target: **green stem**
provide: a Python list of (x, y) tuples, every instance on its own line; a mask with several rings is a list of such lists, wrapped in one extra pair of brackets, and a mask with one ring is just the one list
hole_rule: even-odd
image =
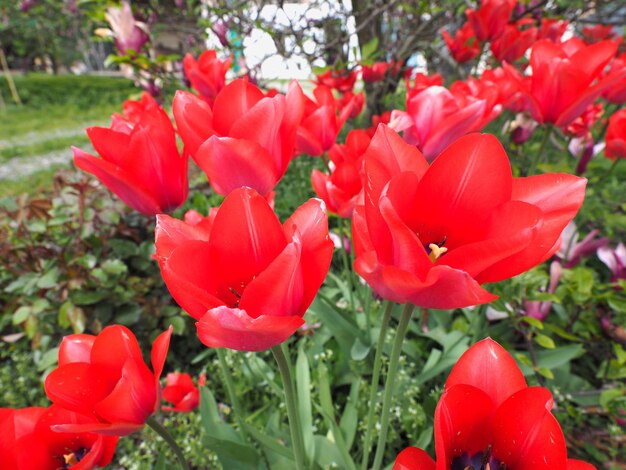
[(536, 170), (537, 166), (543, 155), (546, 146), (552, 132), (553, 127), (549, 125), (546, 128), (540, 147), (537, 153), (531, 159), (527, 175), (528, 176), (532, 175)]
[(154, 430), (170, 447), (175, 454), (183, 470), (189, 470), (189, 467), (181, 450), (171, 435), (162, 424), (161, 424), (152, 416), (147, 418), (146, 424)]
[(622, 158), (616, 157), (609, 169), (605, 175), (605, 178), (608, 178), (613, 172), (618, 163), (621, 159)]
[[(366, 470), (370, 452), (372, 435), (374, 423), (374, 414), (376, 406), (379, 381), (382, 362), (382, 356), (386, 334), (393, 306), (393, 303), (387, 300), (385, 305), (384, 314), (381, 322), (379, 335), (376, 347), (374, 363), (370, 391), (369, 402), (369, 408), (367, 418), (367, 424), (363, 448), (363, 456), (361, 466), (362, 470)], [(369, 315), (369, 310), (364, 314)]]
[(243, 439), (247, 441), (247, 434), (242, 416), (242, 410), (235, 389), (232, 377), (226, 361), (226, 350), (222, 348), (216, 348), (217, 353), (221, 370), (225, 380), (226, 388), (233, 412)]
[(406, 335), (411, 317), (414, 310), (414, 305), (407, 303), (401, 315), (393, 346), (385, 384), (381, 420), (381, 429), (378, 439), (376, 452), (374, 461), (373, 470), (379, 470), (381, 466), (385, 450), (393, 397), (395, 378), (396, 378), (398, 365), (404, 339)]
[(296, 399), (297, 400), (289, 361), (280, 346), (272, 346), (271, 350), (277, 363), (283, 382), (288, 417), (294, 455), (297, 470), (305, 470), (304, 448), (302, 434), (297, 411)]
[(339, 223), (338, 221), (340, 236), (340, 250), (342, 254), (343, 261), (344, 267), (344, 271), (348, 280), (349, 297), (349, 301), (350, 309), (353, 313), (356, 313), (356, 304), (354, 300), (354, 286), (353, 275), (351, 265), (345, 245), (344, 240), (344, 223), (343, 218), (339, 217)]

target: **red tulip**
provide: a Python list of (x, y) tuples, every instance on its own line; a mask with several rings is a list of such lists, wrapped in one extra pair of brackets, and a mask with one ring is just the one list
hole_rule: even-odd
[(187, 196), (188, 187), (187, 174), (187, 158), (180, 155), (177, 148), (175, 132), (167, 113), (145, 92), (140, 101), (125, 101), (123, 115), (113, 114), (111, 128), (92, 127), (85, 130), (101, 159), (72, 146), (74, 161), (77, 167), (95, 176), (108, 188), (132, 208), (148, 216), (171, 211), (183, 204)]
[(314, 156), (318, 156), (329, 150), (335, 143), (338, 135), (345, 122), (352, 112), (353, 102), (349, 102), (340, 108), (338, 103), (335, 99), (330, 88), (323, 86), (317, 86), (314, 90), (315, 101), (306, 97), (305, 111), (297, 133), (296, 148), (298, 152)]
[(614, 76), (601, 78), (594, 84), (607, 64), (615, 54), (618, 45), (611, 41), (604, 41), (588, 46), (575, 37), (563, 43), (555, 44), (546, 40), (537, 41), (531, 50), (530, 63), (532, 70), (532, 76), (525, 79), (513, 68), (505, 64), (506, 69), (519, 84), (522, 91), (528, 98), (529, 109), (535, 120), (540, 123), (551, 123), (561, 127), (566, 126), (579, 116), (603, 92), (626, 76), (626, 69)]
[(404, 131), (404, 137), (407, 142), (417, 146), (428, 160), (432, 160), (452, 142), (467, 133), (479, 131), (493, 116), (495, 101), (472, 96), (470, 91), (456, 89), (457, 93), (440, 86), (431, 86), (416, 94), (407, 95), (406, 112), (394, 111), (391, 118), (390, 126), (397, 131)]
[[(166, 385), (162, 391), (162, 398), (175, 406), (161, 406), (164, 411), (191, 412), (198, 407), (200, 400), (200, 391), (194, 384), (190, 375), (186, 373), (168, 373), (166, 377)], [(205, 386), (205, 378), (203, 373), (198, 381), (198, 386)]]
[(582, 32), (584, 39), (587, 44), (592, 44), (604, 40), (614, 40), (618, 42), (622, 42), (622, 37), (614, 31), (612, 25), (607, 25), (598, 24), (591, 26), (584, 26)]
[(626, 104), (626, 76), (623, 71), (626, 70), (626, 52), (619, 55), (611, 62), (610, 67), (606, 75), (607, 79), (615, 75), (623, 76), (619, 81), (608, 88), (602, 93), (602, 97), (608, 101), (615, 104)]
[(467, 9), (466, 14), (479, 41), (492, 41), (499, 38), (503, 34), (512, 12), (518, 0), (481, 0), (480, 8), (477, 11), (472, 9)]
[(569, 24), (568, 20), (564, 20), (557, 18), (545, 18), (545, 17), (541, 19), (541, 23), (538, 34), (538, 39), (545, 39), (558, 44), (562, 42), (563, 35), (565, 34), (568, 28)]
[(464, 63), (474, 59), (480, 54), (480, 46), (473, 29), (470, 23), (464, 23), (456, 32), (453, 39), (448, 32), (442, 29), (442, 36), (451, 55), (457, 63)]
[(412, 96), (418, 93), (431, 86), (437, 85), (442, 87), (443, 83), (443, 77), (439, 74), (428, 75), (421, 73), (417, 73), (413, 79), (413, 85), (408, 78), (405, 81), (407, 92), (407, 96)]
[(105, 436), (93, 433), (68, 433), (51, 431), (51, 426), (63, 423), (92, 423), (93, 419), (52, 404), (49, 408), (33, 407), (21, 409), (0, 408), (0, 453), (2, 457), (2, 468), (14, 470), (56, 470), (60, 468), (71, 468), (75, 470), (87, 470), (108, 465), (111, 461), (119, 438), (115, 436)]
[(616, 112), (609, 118), (609, 122), (606, 134), (606, 141), (605, 156), (611, 159), (622, 158), (626, 158), (626, 109), (623, 109)]
[(524, 56), (526, 52), (536, 40), (538, 32), (536, 26), (525, 27), (532, 24), (534, 20), (526, 18), (521, 20), (514, 24), (510, 24), (506, 25), (504, 32), (499, 38), (491, 43), (490, 48), (494, 56), (500, 61), (513, 62)]
[(355, 271), (382, 297), (401, 303), (409, 302), (426, 308), (451, 309), (489, 302), (497, 297), (479, 287), (482, 283), (500, 281), (521, 273), (546, 260), (559, 248), (561, 231), (582, 205), (586, 180), (567, 174), (546, 174), (524, 178), (513, 178), (508, 158), (500, 143), (491, 135), (474, 134), (462, 137), (451, 145), (429, 166), (425, 158), (415, 147), (408, 145), (392, 130), (381, 124), (365, 155), (365, 205), (355, 207), (353, 218), (353, 234), (356, 256)]
[(346, 144), (335, 144), (329, 152), (329, 158), (331, 163), (332, 171), (330, 175), (317, 170), (312, 172), (312, 185), (317, 195), (326, 203), (328, 210), (345, 218), (350, 218), (355, 205), (362, 192), (363, 157), (371, 139), (367, 132), (358, 128), (349, 132), (346, 139)]
[(71, 432), (92, 432), (120, 436), (130, 434), (142, 428), (148, 417), (157, 410), (160, 401), (159, 390), (159, 380), (168, 350), (172, 328), (159, 335), (153, 344), (151, 358), (153, 373), (145, 364), (138, 342), (130, 330), (120, 324), (107, 327), (98, 335), (77, 334), (66, 336), (60, 345), (58, 367), (47, 376), (44, 384), (47, 396), (52, 402), (69, 410), (87, 415), (98, 421), (94, 423), (67, 423), (54, 426), (54, 431)]
[(373, 124), (365, 130), (370, 138), (373, 137), (380, 123), (387, 124), (390, 122), (392, 113), (391, 111), (386, 111), (378, 115), (373, 115), (371, 119)]
[(356, 70), (349, 71), (343, 70), (334, 71), (336, 70), (329, 69), (325, 72), (316, 76), (316, 81), (317, 85), (334, 89), (341, 93), (345, 93), (352, 90), (356, 81), (358, 75)]
[(157, 218), (156, 235), (156, 255), (163, 278), (171, 294), (181, 307), (197, 320), (198, 337), (208, 347), (223, 347), (245, 351), (261, 351), (283, 342), (304, 323), (302, 318), (324, 279), (329, 268), (333, 247), (328, 235), (327, 218), (322, 201), (312, 200), (304, 204), (282, 225), (264, 198), (250, 188), (241, 188), (231, 192), (217, 211), (212, 222), (192, 225), (164, 215)]
[(218, 58), (215, 50), (205, 50), (196, 61), (191, 54), (186, 54), (183, 61), (184, 71), (192, 86), (211, 105), (218, 94), (225, 86), (225, 76), (232, 63), (232, 56), (223, 61)]
[(345, 92), (337, 102), (338, 109), (342, 109), (347, 106), (352, 106), (351, 111), (348, 117), (350, 119), (354, 119), (360, 115), (365, 105), (365, 96), (363, 92), (355, 94), (351, 92)]
[(386, 62), (376, 62), (371, 65), (362, 64), (361, 67), (363, 81), (371, 83), (378, 82), (383, 80), (390, 69), (392, 75), (396, 75), (402, 66), (402, 62), (391, 61)]
[(538, 470), (542, 469), (591, 470), (596, 468), (584, 462), (567, 458), (566, 443), (558, 421), (550, 412), (553, 402), (549, 389), (541, 387), (528, 387), (522, 374), (512, 356), (496, 342), (488, 338), (471, 346), (453, 367), (435, 411), (435, 433), (436, 463), (418, 448), (408, 448), (401, 452), (394, 466), (393, 470), (444, 470), (452, 468), (506, 468), (512, 470)]
[(225, 195), (237, 188), (244, 186), (251, 187), (267, 196), (284, 174), (294, 154), (296, 132), (302, 116), (304, 104), (302, 90), (295, 81), (291, 84), (286, 95), (279, 94), (267, 98), (259, 88), (245, 80), (239, 79), (230, 83), (218, 94), (212, 109), (203, 101), (190, 93), (177, 91), (173, 103), (173, 113), (186, 150), (206, 174), (213, 188), (217, 193)]

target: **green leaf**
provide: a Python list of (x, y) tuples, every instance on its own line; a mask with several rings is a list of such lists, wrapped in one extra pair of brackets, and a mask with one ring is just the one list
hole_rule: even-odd
[(244, 423), (245, 430), (256, 440), (268, 449), (292, 461), (293, 462), (294, 457), (292, 452), (290, 449), (283, 445), (276, 439), (266, 435), (258, 430), (253, 426)]
[(539, 367), (537, 370), (538, 373), (544, 377), (550, 379), (554, 379), (554, 375), (550, 369), (543, 367)]
[(605, 409), (609, 407), (609, 403), (615, 399), (622, 397), (625, 393), (625, 389), (614, 388), (610, 388), (612, 389), (605, 390), (600, 394), (599, 401), (600, 405)]
[(100, 291), (85, 291), (81, 290), (79, 291), (71, 291), (70, 298), (74, 304), (79, 305), (90, 305), (99, 302), (108, 296), (111, 293)]
[(14, 325), (16, 325), (24, 322), (30, 316), (32, 312), (32, 308), (29, 306), (21, 306), (14, 312), (12, 321)]
[(553, 340), (553, 339), (546, 335), (542, 334), (536, 334), (534, 338), (534, 341), (541, 346), (547, 349), (555, 349), (556, 346)]
[(355, 361), (361, 361), (365, 359), (368, 355), (371, 347), (363, 344), (359, 338), (356, 338), (352, 346), (351, 351), (351, 358)]
[(307, 460), (312, 461), (314, 454), (313, 425), (310, 369), (308, 359), (301, 342), (298, 352), (295, 371), (296, 379), (297, 406)]
[(539, 320), (535, 318), (528, 316), (522, 316), (521, 320), (535, 328), (539, 330), (543, 330), (544, 326), (542, 322)]
[(362, 46), (361, 50), (362, 54), (361, 55), (362, 57), (361, 62), (370, 65), (375, 58), (376, 52), (378, 48), (379, 40), (378, 42), (378, 37), (375, 36), (369, 41)]
[(46, 272), (44, 275), (40, 277), (36, 284), (38, 288), (43, 289), (49, 289), (58, 286), (59, 269), (55, 267)]
[(358, 415), (359, 393), (361, 382), (360, 376), (352, 382), (349, 396), (345, 405), (343, 413), (340, 420), (339, 427), (345, 437), (345, 444), (348, 449), (352, 447), (356, 433), (359, 419)]
[(118, 276), (127, 272), (127, 268), (126, 264), (122, 261), (118, 259), (108, 260), (104, 261), (101, 266), (104, 271), (108, 274)]

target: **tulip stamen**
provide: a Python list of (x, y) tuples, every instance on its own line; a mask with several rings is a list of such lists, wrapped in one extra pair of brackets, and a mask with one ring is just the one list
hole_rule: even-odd
[(68, 449), (68, 453), (63, 455), (64, 464), (62, 468), (70, 468), (73, 466), (78, 464), (88, 453), (88, 449), (82, 448), (76, 451), (72, 451)]
[(428, 246), (431, 251), (430, 252), (429, 257), (432, 262), (434, 262), (449, 250), (446, 247), (440, 246), (434, 243), (430, 243)]
[(64, 454), (63, 457), (66, 468), (70, 466), (76, 465), (78, 463), (78, 459), (77, 459), (75, 454), (73, 452), (68, 454)]

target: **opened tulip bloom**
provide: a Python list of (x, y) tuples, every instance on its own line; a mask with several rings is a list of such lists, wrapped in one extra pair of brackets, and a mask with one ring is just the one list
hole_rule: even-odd
[(436, 463), (422, 449), (408, 448), (400, 453), (394, 465), (393, 470), (423, 470), (473, 469), (541, 470), (594, 470), (593, 466), (584, 462), (567, 458), (566, 442), (559, 424), (551, 412), (553, 400), (548, 389), (541, 387), (528, 387), (522, 374), (512, 356), (496, 342), (488, 338), (471, 346), (453, 368), (446, 383), (443, 394), (435, 410), (435, 437)]
[(626, 109), (623, 109), (616, 112), (609, 118), (609, 122), (606, 134), (606, 141), (605, 154), (608, 159), (626, 158)]
[(285, 172), (294, 154), (297, 129), (304, 109), (304, 97), (298, 84), (294, 82), (290, 85), (286, 95), (278, 94), (268, 98), (258, 87), (240, 78), (228, 84), (218, 95), (211, 109), (207, 103), (190, 93), (178, 91), (173, 102), (173, 112), (179, 132), (185, 145), (185, 151), (190, 154), (207, 176), (214, 190), (218, 193), (224, 195), (237, 188), (244, 186), (252, 187), (264, 196), (269, 194)]
[(480, 54), (480, 45), (477, 39), (470, 23), (464, 23), (456, 32), (453, 38), (446, 30), (442, 30), (442, 35), (449, 51), (454, 60), (459, 63), (464, 63), (474, 59)]
[[(200, 392), (198, 387), (194, 385), (193, 380), (189, 374), (185, 373), (168, 373), (166, 377), (166, 385), (162, 391), (163, 399), (171, 403), (174, 406), (165, 405), (161, 407), (165, 411), (188, 412), (192, 411), (198, 407), (200, 400)], [(205, 378), (202, 374), (198, 381), (198, 386), (205, 386)]]
[(353, 219), (353, 235), (356, 255), (355, 270), (382, 297), (401, 303), (409, 302), (425, 308), (450, 309), (485, 303), (496, 298), (479, 284), (504, 280), (525, 271), (549, 258), (560, 247), (560, 235), (564, 227), (574, 216), (583, 203), (586, 180), (567, 174), (546, 174), (524, 178), (513, 178), (508, 158), (500, 143), (491, 135), (472, 134), (461, 138), (451, 145), (430, 165), (416, 148), (407, 144), (393, 131), (381, 124), (365, 155), (365, 204), (355, 208)]
[(188, 159), (180, 155), (177, 148), (175, 132), (167, 113), (145, 92), (140, 101), (129, 100), (124, 102), (124, 115), (113, 114), (111, 128), (92, 127), (85, 130), (100, 158), (73, 147), (74, 161), (77, 167), (95, 176), (108, 188), (132, 208), (148, 216), (172, 211), (184, 203), (188, 190), (187, 170), (188, 166)]
[(130, 434), (142, 428), (147, 420), (158, 408), (160, 401), (160, 391), (159, 380), (168, 350), (172, 328), (159, 335), (153, 343), (151, 357), (153, 372), (144, 362), (138, 342), (130, 330), (120, 325), (105, 327), (99, 335), (78, 334), (66, 336), (60, 345), (58, 367), (47, 376), (44, 384), (47, 396), (53, 403), (72, 411), (92, 417), (97, 422), (89, 423), (62, 423), (54, 426), (54, 430), (65, 432), (92, 432), (121, 436)]
[(332, 70), (332, 69), (316, 76), (316, 83), (319, 85), (334, 89), (341, 93), (345, 93), (352, 91), (358, 75), (356, 70), (349, 71), (345, 70)]
[(479, 10), (469, 9), (466, 10), (467, 17), (472, 26), (477, 38), (481, 41), (492, 41), (499, 38), (504, 32), (512, 12), (518, 0), (481, 0)]
[(93, 433), (63, 433), (52, 431), (51, 426), (63, 423), (93, 423), (93, 418), (70, 411), (53, 404), (50, 408), (34, 407), (19, 409), (0, 408), (0, 450), (2, 457), (2, 468), (17, 470), (54, 470), (70, 468), (76, 470), (88, 470), (108, 465), (112, 460), (118, 440), (118, 436), (105, 436)]
[(196, 319), (199, 339), (208, 347), (221, 347), (244, 351), (262, 351), (283, 342), (304, 323), (303, 316), (315, 296), (329, 269), (333, 246), (328, 234), (327, 218), (323, 203), (313, 199), (300, 206), (282, 226), (264, 198), (251, 188), (241, 188), (231, 192), (213, 215), (202, 221), (192, 218), (185, 222), (164, 215), (157, 218), (156, 235), (156, 255), (164, 281), (173, 297), (184, 310)]
[(184, 58), (183, 63), (185, 74), (194, 89), (198, 91), (203, 98), (210, 104), (212, 104), (216, 96), (225, 86), (225, 76), (232, 63), (232, 56), (223, 61), (218, 58), (215, 50), (207, 50), (202, 53), (196, 62), (195, 58), (190, 54), (186, 54)]

